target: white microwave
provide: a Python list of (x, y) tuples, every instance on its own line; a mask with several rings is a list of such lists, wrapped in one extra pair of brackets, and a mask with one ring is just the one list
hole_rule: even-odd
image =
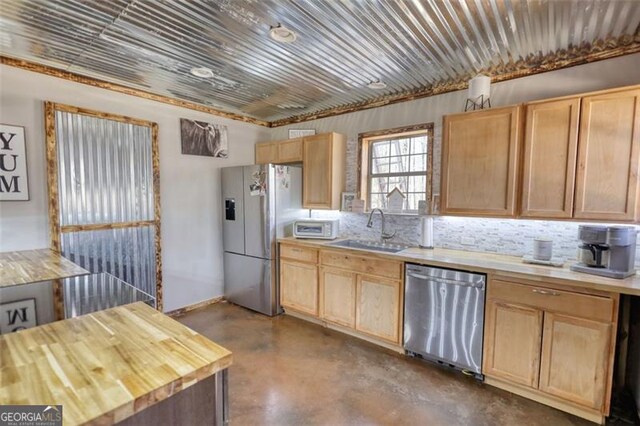
[(332, 239), (338, 238), (339, 228), (339, 219), (310, 219), (306, 220), (294, 221), (293, 233), (294, 237), (299, 238)]

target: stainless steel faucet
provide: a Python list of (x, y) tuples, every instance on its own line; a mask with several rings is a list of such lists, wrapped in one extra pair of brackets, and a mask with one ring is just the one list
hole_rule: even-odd
[(375, 208), (371, 210), (368, 221), (366, 226), (371, 229), (373, 225), (373, 215), (377, 210), (380, 214), (381, 218), (381, 240), (386, 240), (390, 239), (394, 237), (396, 233), (396, 231), (392, 232), (394, 233), (389, 234), (385, 232), (385, 218), (384, 214), (382, 210), (378, 208)]

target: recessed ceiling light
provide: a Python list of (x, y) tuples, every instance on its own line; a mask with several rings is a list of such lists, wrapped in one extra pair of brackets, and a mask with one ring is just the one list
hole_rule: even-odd
[(278, 25), (274, 27), (271, 27), (269, 33), (272, 39), (279, 42), (287, 43), (291, 43), (295, 41), (297, 37), (297, 35), (294, 31), (287, 28), (278, 23)]
[(368, 84), (367, 85), (368, 88), (376, 90), (380, 90), (385, 88), (388, 86), (384, 82), (377, 80), (378, 81), (373, 81)]
[(190, 70), (191, 74), (197, 77), (204, 78), (212, 78), (214, 75), (213, 71), (209, 68), (205, 67), (195, 67)]

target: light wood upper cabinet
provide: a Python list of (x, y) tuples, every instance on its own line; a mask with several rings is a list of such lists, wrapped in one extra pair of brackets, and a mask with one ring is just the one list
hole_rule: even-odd
[(303, 171), (303, 207), (311, 209), (325, 209), (336, 210), (340, 209), (341, 195), (344, 190), (345, 180), (346, 136), (336, 133), (326, 133), (312, 136), (281, 141), (259, 143), (255, 145), (255, 164), (265, 164), (270, 163), (279, 164), (302, 163)]
[(486, 312), (485, 337), (485, 354), (483, 364), (484, 374), (505, 379), (512, 382), (535, 388), (538, 384), (543, 316), (543, 312), (540, 310), (494, 300), (488, 300)]
[(569, 99), (529, 104), (526, 108), (526, 126), (524, 141), (522, 194), (521, 216), (531, 218), (571, 218), (573, 213), (573, 203), (577, 150), (580, 98)]
[(608, 373), (608, 364), (612, 324), (597, 322), (569, 316), (555, 314), (545, 313), (539, 390), (554, 395), (575, 403), (599, 410), (603, 409)]
[(311, 209), (325, 209), (336, 210), (340, 209), (341, 194), (344, 189), (345, 175), (346, 137), (336, 133), (327, 133), (303, 138), (303, 207)]
[(278, 149), (278, 163), (292, 163), (301, 162), (303, 159), (303, 138), (296, 138), (283, 141), (277, 143)]
[(282, 141), (278, 141), (258, 143), (255, 146), (255, 164), (267, 164), (269, 163), (278, 164), (297, 163), (302, 162), (303, 144), (303, 138), (296, 138)]
[(290, 261), (281, 259), (280, 264), (280, 289), (281, 303), (283, 307), (292, 309), (297, 311), (315, 316), (318, 316), (318, 267), (315, 265)]
[(401, 333), (401, 309), (402, 305), (401, 294), (401, 282), (365, 275), (357, 275), (356, 315), (356, 330), (369, 334), (375, 337), (399, 344)]
[(255, 145), (255, 164), (265, 164), (277, 162), (278, 156), (278, 147), (275, 142), (271, 143), (260, 143)]
[(356, 275), (352, 272), (329, 268), (322, 267), (320, 270), (320, 316), (324, 319), (334, 323), (352, 328), (355, 328), (356, 300)]
[(521, 106), (513, 106), (445, 116), (443, 133), (442, 166), (441, 213), (449, 215), (466, 215), (512, 217), (516, 215), (517, 168), (518, 164), (521, 134)]
[(578, 219), (594, 219), (624, 221), (638, 220), (638, 166), (640, 151), (640, 88), (585, 97), (582, 102), (574, 217)]

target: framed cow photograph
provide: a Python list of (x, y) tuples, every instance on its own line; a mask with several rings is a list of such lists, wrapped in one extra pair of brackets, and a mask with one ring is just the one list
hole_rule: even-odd
[(181, 129), (181, 140), (182, 154), (188, 155), (209, 156), (219, 158), (228, 158), (228, 151), (227, 130), (226, 126), (199, 121), (186, 119), (180, 119)]

